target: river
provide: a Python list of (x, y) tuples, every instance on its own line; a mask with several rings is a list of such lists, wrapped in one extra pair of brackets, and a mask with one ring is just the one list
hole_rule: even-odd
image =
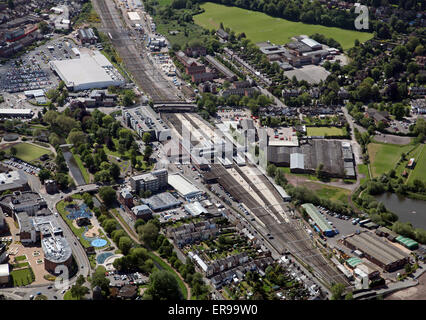
[(375, 197), (377, 201), (381, 201), (385, 205), (387, 209), (398, 215), (399, 221), (404, 222), (411, 222), (414, 228), (421, 228), (426, 230), (426, 201), (419, 200), (401, 197), (396, 194), (392, 193), (385, 193)]

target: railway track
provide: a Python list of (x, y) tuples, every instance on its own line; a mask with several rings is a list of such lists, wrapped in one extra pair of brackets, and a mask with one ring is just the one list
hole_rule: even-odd
[[(259, 205), (259, 203), (245, 190), (237, 182), (222, 165), (216, 164), (212, 164), (211, 166), (218, 178), (219, 183), (239, 202), (243, 202), (266, 226), (272, 236), (280, 240), (273, 243), (277, 251), (283, 253), (287, 252), (297, 257), (312, 268), (317, 277), (321, 278), (330, 284), (340, 282), (349, 285), (345, 277), (331, 266), (331, 264), (313, 244), (307, 234), (300, 225), (296, 225), (292, 222), (288, 223), (278, 213), (277, 208), (271, 205), (268, 199), (262, 195), (262, 190), (259, 190), (256, 185), (250, 182), (249, 178), (240, 169), (239, 173), (259, 196), (265, 204), (265, 207)], [(268, 211), (272, 211), (280, 222), (273, 218)]]
[(127, 69), (134, 79), (136, 83), (146, 94), (150, 96), (153, 101), (167, 101), (171, 102), (180, 100), (175, 93), (177, 89), (172, 87), (161, 75), (148, 57), (143, 46), (139, 45), (131, 38), (132, 34), (124, 25), (121, 17), (113, 1), (103, 0), (93, 0), (94, 9), (99, 13), (102, 23), (101, 31), (110, 36), (112, 44), (123, 61)]

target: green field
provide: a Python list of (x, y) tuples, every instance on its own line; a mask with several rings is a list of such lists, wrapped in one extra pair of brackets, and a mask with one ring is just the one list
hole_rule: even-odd
[(194, 16), (195, 23), (210, 30), (219, 28), (221, 21), (225, 27), (228, 27), (236, 33), (244, 32), (249, 40), (255, 43), (259, 42), (270, 41), (277, 44), (282, 44), (290, 42), (291, 37), (299, 35), (310, 35), (317, 33), (333, 38), (341, 44), (344, 50), (348, 49), (354, 46), (355, 38), (361, 42), (365, 42), (373, 37), (372, 33), (361, 32), (317, 25), (307, 24), (300, 22), (294, 22), (279, 18), (272, 17), (260, 12), (252, 11), (234, 7), (229, 7), (208, 2), (199, 6), (206, 11), (199, 15)]
[[(51, 151), (48, 149), (30, 144), (26, 143), (19, 143), (13, 146), (17, 149), (17, 152), (15, 156), (20, 159), (27, 162), (30, 162), (39, 158), (44, 154), (51, 154)], [(7, 148), (9, 149), (5, 149), (6, 153), (10, 154), (10, 148)]]
[[(344, 203), (348, 203), (348, 196), (350, 195), (350, 191), (346, 189), (332, 186), (328, 186), (323, 184), (312, 182), (312, 189), (308, 186), (306, 186), (310, 189), (314, 190), (314, 191), (318, 197), (331, 200), (334, 201), (340, 201)], [(314, 184), (319, 186), (317, 187), (313, 186)]]
[(360, 178), (360, 183), (362, 184), (368, 180), (370, 179), (369, 171), (368, 169), (368, 165), (363, 164), (359, 164), (358, 166), (357, 164), (358, 172), (358, 173), (364, 175), (364, 177), (362, 178)]
[(29, 268), (31, 267), (19, 270), (15, 270), (10, 273), (13, 283), (14, 286), (23, 286), (27, 285), (31, 283), (35, 280), (34, 275), (31, 268)]
[(426, 183), (426, 148), (424, 144), (422, 144), (416, 149), (416, 153), (412, 156), (415, 158), (415, 166), (414, 168), (409, 175), (408, 179), (408, 183), (412, 183), (414, 179), (418, 179), (422, 180)]
[(332, 136), (340, 136), (344, 135), (343, 129), (336, 127), (307, 127), (307, 135), (310, 136), (327, 136), (325, 135)]
[(370, 161), (370, 165), (372, 172), (373, 177), (377, 177), (384, 173), (386, 173), (395, 168), (396, 164), (399, 160), (401, 158), (401, 154), (409, 152), (413, 147), (413, 145), (399, 145), (389, 144), (373, 143), (368, 144), (368, 150)]

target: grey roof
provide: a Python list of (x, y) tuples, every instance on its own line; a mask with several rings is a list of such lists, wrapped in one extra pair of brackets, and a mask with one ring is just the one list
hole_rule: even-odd
[(381, 263), (385, 265), (389, 265), (402, 259), (406, 259), (410, 256), (395, 246), (384, 241), (370, 232), (361, 232), (360, 234), (356, 234), (349, 237), (345, 238), (345, 241)]
[(175, 207), (180, 205), (181, 201), (177, 200), (174, 196), (167, 192), (163, 192), (150, 197), (146, 199), (142, 199), (143, 203), (148, 205), (151, 209), (155, 211), (160, 210), (166, 210), (164, 209)]

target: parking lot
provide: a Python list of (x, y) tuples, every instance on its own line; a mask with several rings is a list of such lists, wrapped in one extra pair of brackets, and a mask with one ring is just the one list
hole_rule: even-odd
[(6, 160), (2, 162), (9, 167), (20, 169), (21, 169), (28, 173), (33, 175), (37, 175), (41, 169), (34, 166), (23, 161), (12, 157), (10, 160)]
[(116, 271), (105, 272), (107, 278), (110, 280), (110, 287), (121, 287), (125, 285), (144, 284), (148, 282), (149, 278), (145, 276), (138, 272), (134, 273), (130, 273), (126, 274), (122, 273), (119, 273)]

